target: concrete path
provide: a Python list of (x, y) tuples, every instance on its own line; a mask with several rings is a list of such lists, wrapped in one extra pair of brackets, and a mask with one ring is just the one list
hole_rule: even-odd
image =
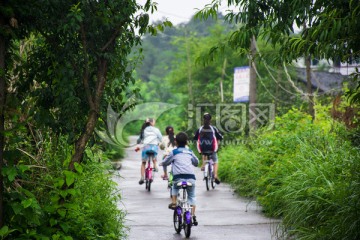
[[(196, 173), (197, 180), (196, 185), (197, 205), (196, 214), (199, 225), (192, 228), (190, 239), (253, 240), (264, 240), (277, 239), (273, 236), (276, 228), (277, 221), (264, 217), (261, 213), (261, 208), (254, 202), (236, 196), (228, 184), (222, 183), (213, 190), (207, 191), (203, 179), (203, 174), (198, 167)], [(154, 181), (151, 187), (151, 192), (145, 191), (145, 184), (141, 185), (138, 184), (140, 176), (140, 164), (141, 152), (134, 152), (134, 147), (126, 148), (126, 155), (121, 168), (114, 176), (114, 180), (117, 182), (122, 195), (122, 201), (118, 206), (127, 212), (126, 221), (126, 226), (129, 227), (127, 239), (134, 240), (162, 240), (185, 239), (184, 232), (176, 234), (173, 226), (172, 217), (173, 211), (167, 208), (170, 201), (169, 191), (167, 189), (167, 181), (162, 180), (160, 176), (162, 172), (156, 173)], [(130, 141), (135, 143), (135, 137), (131, 137)], [(161, 159), (163, 153), (160, 153), (158, 159)]]

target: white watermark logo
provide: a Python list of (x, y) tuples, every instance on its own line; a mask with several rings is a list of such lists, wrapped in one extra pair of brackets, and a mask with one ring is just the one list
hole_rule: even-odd
[(260, 103), (252, 104), (248, 105), (243, 103), (222, 103), (216, 104), (204, 103), (199, 104), (194, 105), (188, 104), (188, 129), (192, 129), (195, 127), (201, 126), (203, 123), (203, 115), (206, 111), (212, 115), (212, 125), (216, 126), (222, 133), (240, 133), (244, 131), (247, 126), (255, 123), (259, 126), (265, 126), (269, 129), (273, 129), (275, 122), (275, 105), (272, 103)]
[[(246, 127), (255, 124), (259, 126), (264, 126), (268, 129), (273, 129), (275, 122), (275, 105), (271, 103), (258, 103), (254, 104), (234, 103), (220, 103), (216, 104), (208, 103), (201, 103), (194, 105), (188, 104), (188, 108), (184, 110), (185, 122), (187, 114), (187, 129), (176, 129), (179, 131), (190, 131), (199, 128), (203, 123), (203, 115), (206, 111), (212, 115), (211, 125), (217, 127), (221, 133), (226, 134), (226, 133), (239, 134), (245, 131)], [(130, 123), (136, 121), (144, 121), (146, 118), (151, 117), (157, 119), (168, 110), (182, 106), (178, 105), (160, 102), (150, 102), (136, 105), (134, 109), (126, 111), (126, 110), (130, 104), (124, 105), (120, 114), (115, 112), (109, 104), (107, 111), (107, 130), (95, 130), (99, 137), (104, 141), (110, 144), (126, 147), (132, 146), (124, 137), (125, 126)], [(173, 125), (177, 123), (172, 122), (168, 123)], [(128, 101), (132, 100), (134, 104), (134, 98)]]
[(128, 143), (127, 139), (124, 139), (125, 130), (125, 126), (130, 123), (136, 121), (143, 121), (150, 116), (156, 119), (162, 114), (167, 111), (178, 106), (179, 105), (157, 102), (151, 102), (147, 103), (143, 103), (136, 105), (134, 109), (126, 111), (128, 104), (123, 106), (121, 114), (114, 112), (110, 105), (108, 105), (107, 114), (107, 130), (95, 130), (99, 137), (104, 141), (110, 144), (115, 145), (119, 145), (124, 147), (128, 147), (132, 146), (131, 143)]

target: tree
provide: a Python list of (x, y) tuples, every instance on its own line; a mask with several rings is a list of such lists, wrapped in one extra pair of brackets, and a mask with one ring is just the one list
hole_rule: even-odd
[(19, 11), (17, 11), (19, 6), (22, 5), (22, 9), (25, 11), (30, 8), (30, 4), (28, 2), (24, 3), (14, 0), (16, 1), (6, 1), (0, 5), (0, 229), (4, 223), (3, 192), (4, 192), (3, 176), (2, 171), (4, 164), (4, 150), (6, 141), (5, 136), (5, 115), (6, 107), (7, 87), (9, 79), (7, 79), (8, 70), (8, 66), (11, 65), (12, 57), (10, 54), (12, 40), (17, 39), (24, 35), (20, 34), (25, 30), (18, 24), (18, 17)]
[[(325, 0), (315, 1), (296, 0), (286, 1), (271, 1), (228, 0), (226, 4), (234, 10), (230, 10), (225, 16), (225, 21), (240, 24), (239, 29), (234, 31), (232, 35), (229, 39), (229, 45), (239, 48), (247, 48), (250, 37), (255, 34), (256, 38), (261, 38), (274, 45), (280, 44), (279, 57), (276, 61), (289, 63), (300, 57), (312, 55), (318, 58), (333, 59), (340, 59), (346, 62), (350, 56), (355, 58), (359, 57), (360, 49), (358, 42), (360, 37), (359, 30), (359, 21), (360, 9), (357, 1), (350, 0), (329, 2)], [(199, 17), (205, 18), (210, 17), (216, 17), (219, 6), (222, 1), (218, 0), (214, 0), (196, 15)], [(297, 35), (294, 26), (299, 29), (303, 28), (305, 23), (307, 27)]]
[[(22, 72), (13, 84), (18, 100), (23, 102), (32, 101), (29, 112), (39, 128), (68, 136), (69, 144), (75, 144), (74, 154), (68, 163), (68, 170), (76, 171), (76, 164), (81, 163), (83, 159), (83, 153), (93, 133), (99, 117), (105, 108), (104, 95), (108, 89), (106, 86), (114, 82), (117, 89), (121, 92), (133, 80), (131, 76), (132, 67), (127, 60), (127, 56), (133, 46), (140, 44), (142, 35), (147, 32), (154, 34), (164, 28), (161, 24), (157, 28), (149, 25), (149, 16), (145, 13), (137, 14), (139, 10), (143, 12), (156, 10), (149, 0), (142, 6), (131, 0), (125, 1), (18, 1), (7, 1), (0, 6), (0, 26), (1, 30), (0, 41), (0, 154), (0, 227), (4, 224), (3, 211), (3, 181), (4, 149), (9, 140), (5, 138), (5, 117), (8, 83), (13, 72), (9, 72), (12, 67), (11, 60), (16, 57), (13, 53), (11, 46), (29, 36), (35, 36), (36, 45), (27, 53), (26, 60), (13, 71)], [(165, 22), (163, 26), (172, 24)]]
[[(39, 106), (38, 119), (45, 115), (52, 119), (50, 123), (52, 128), (59, 132), (63, 131), (70, 134), (70, 142), (75, 141), (75, 150), (69, 165), (69, 170), (75, 170), (74, 164), (81, 162), (85, 148), (94, 131), (96, 124), (105, 104), (103, 100), (105, 86), (113, 81), (118, 81), (119, 85), (126, 86), (131, 82), (131, 69), (128, 65), (127, 56), (130, 52), (132, 47), (140, 43), (140, 36), (148, 30), (148, 15), (144, 14), (133, 17), (142, 7), (133, 1), (81, 1), (75, 4), (71, 1), (52, 2), (44, 1), (39, 7), (39, 11), (43, 13), (40, 17), (34, 16), (34, 24), (38, 32), (41, 43), (37, 49), (29, 55), (29, 71), (24, 72), (24, 84), (38, 83), (40, 87), (33, 92)], [(150, 10), (150, 0), (145, 5), (144, 10)]]

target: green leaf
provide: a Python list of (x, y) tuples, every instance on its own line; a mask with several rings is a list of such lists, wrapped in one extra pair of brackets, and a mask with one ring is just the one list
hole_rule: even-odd
[(23, 200), (21, 203), (24, 208), (27, 208), (31, 206), (33, 202), (33, 199), (30, 198), (30, 199)]
[(15, 214), (16, 215), (20, 214), (23, 210), (24, 209), (22, 205), (18, 202), (15, 202), (11, 204), (11, 207)]
[(80, 165), (82, 164), (80, 164), (76, 162), (75, 161), (74, 166), (76, 171), (80, 173), (84, 172), (83, 171), (83, 167)]
[(66, 213), (66, 209), (65, 209), (61, 208), (63, 209), (58, 209), (57, 212), (61, 217), (65, 217)]
[(9, 230), (9, 227), (5, 225), (6, 226), (3, 226), (0, 230), (0, 235), (1, 237), (5, 237), (11, 233), (18, 230), (14, 229)]
[(0, 230), (0, 236), (4, 236), (8, 231), (9, 230), (8, 226), (3, 226)]
[(75, 179), (75, 173), (71, 171), (64, 171), (64, 172), (66, 179), (66, 185), (69, 186), (74, 183)]
[(17, 171), (15, 167), (5, 167), (7, 168), (3, 168), (3, 174), (8, 177), (9, 181), (11, 181), (12, 182), (15, 178), (17, 174)]
[(23, 173), (28, 170), (30, 169), (30, 167), (26, 165), (18, 165), (20, 171)]
[(53, 218), (51, 218), (50, 221), (50, 226), (53, 226), (57, 224), (57, 220)]
[(68, 195), (68, 194), (67, 190), (61, 190), (60, 193), (61, 197), (64, 198)]
[[(59, 224), (65, 233), (67, 233), (70, 227), (69, 226), (67, 223), (61, 223)], [(65, 238), (63, 239), (67, 239), (69, 238)]]
[(65, 179), (60, 178), (56, 180), (58, 181), (54, 183), (55, 188), (56, 187), (60, 187), (59, 188), (63, 186), (65, 181), (63, 180)]
[(52, 240), (58, 240), (62, 237), (58, 234), (54, 234), (53, 236), (52, 234)]
[(68, 194), (70, 194), (74, 196), (77, 194), (77, 190), (73, 189), (69, 189), (67, 190)]

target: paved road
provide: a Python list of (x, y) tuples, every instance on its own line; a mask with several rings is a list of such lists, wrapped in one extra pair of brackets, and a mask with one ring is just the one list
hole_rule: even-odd
[[(196, 214), (199, 225), (192, 228), (191, 239), (252, 240), (265, 240), (276, 239), (272, 235), (274, 233), (277, 221), (264, 217), (261, 213), (261, 209), (256, 203), (239, 197), (235, 195), (229, 185), (222, 183), (216, 186), (215, 190), (206, 191), (205, 183), (202, 179), (202, 173), (198, 167), (196, 173), (197, 180), (196, 185), (197, 205)], [(126, 148), (126, 156), (123, 162), (121, 170), (114, 176), (114, 180), (117, 182), (122, 195), (122, 201), (118, 206), (127, 212), (126, 220), (126, 224), (129, 228), (127, 239), (134, 240), (166, 240), (185, 239), (184, 233), (176, 234), (173, 227), (172, 218), (173, 212), (167, 208), (170, 201), (169, 193), (167, 189), (167, 181), (164, 181), (160, 178), (161, 172), (156, 173), (154, 181), (151, 187), (151, 192), (145, 191), (145, 185), (138, 185), (140, 173), (140, 152), (135, 152), (133, 147)], [(130, 141), (134, 142), (135, 138), (131, 136)], [(161, 152), (158, 159), (161, 159)]]

